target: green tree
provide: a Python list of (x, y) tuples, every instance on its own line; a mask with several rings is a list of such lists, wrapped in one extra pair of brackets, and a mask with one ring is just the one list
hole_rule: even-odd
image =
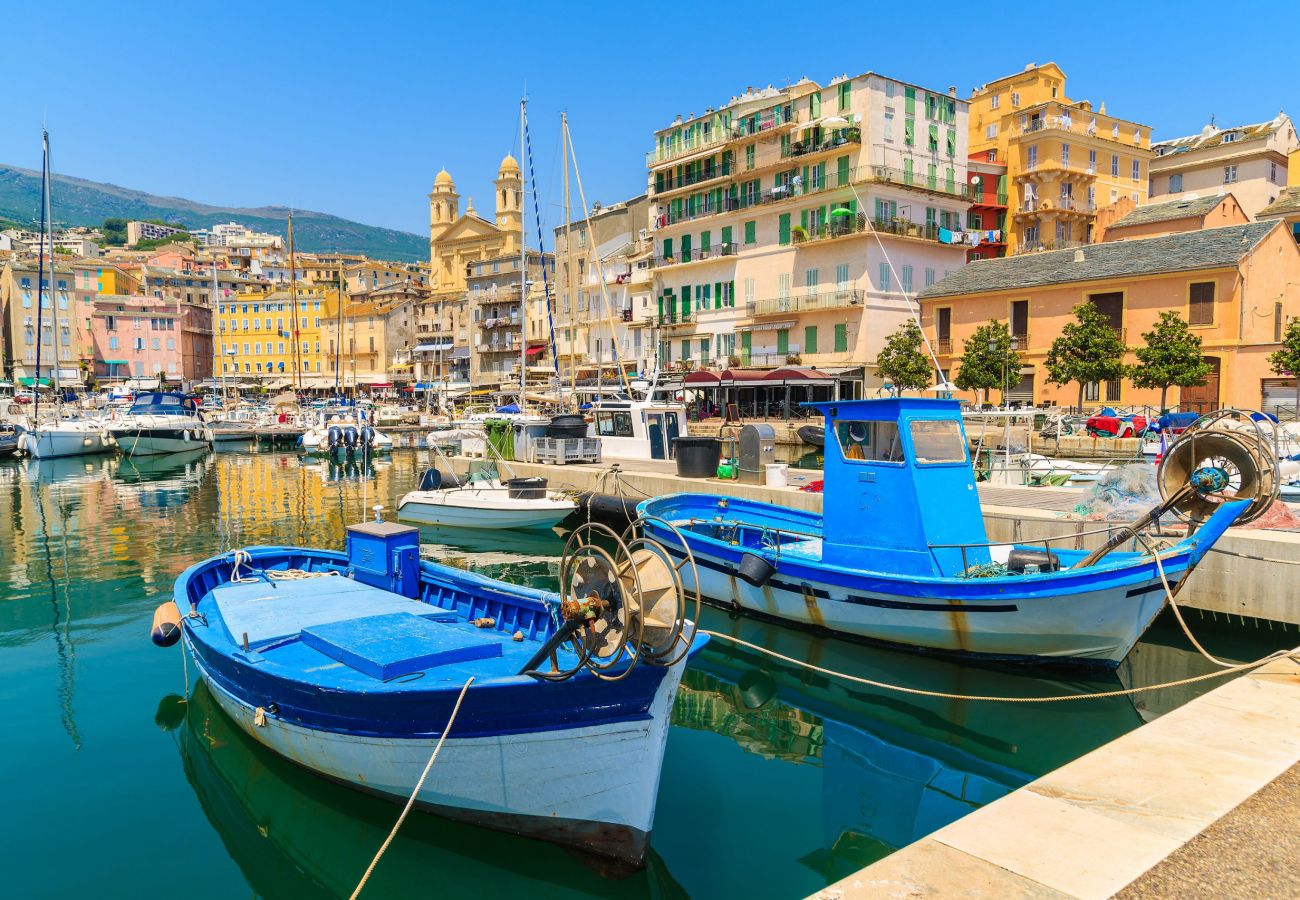
[(1049, 383), (1063, 385), (1075, 381), (1078, 385), (1078, 408), (1082, 409), (1085, 384), (1121, 379), (1128, 369), (1122, 361), (1126, 349), (1117, 330), (1091, 300), (1087, 300), (1073, 309), (1076, 321), (1064, 325), (1061, 335), (1053, 343), (1044, 362)]
[(1295, 377), (1297, 382), (1296, 395), (1296, 417), (1300, 420), (1300, 319), (1292, 319), (1288, 324), (1281, 343), (1281, 348), (1268, 356), (1273, 373), (1278, 375)]
[(1152, 330), (1141, 335), (1144, 343), (1134, 351), (1139, 364), (1129, 374), (1134, 385), (1143, 388), (1157, 388), (1161, 389), (1160, 410), (1165, 411), (1168, 387), (1189, 387), (1203, 385), (1212, 367), (1201, 355), (1202, 339), (1190, 330), (1188, 323), (1175, 311), (1163, 311)]
[(923, 349), (923, 335), (915, 321), (910, 319), (889, 337), (877, 358), (877, 367), (882, 378), (892, 382), (899, 392), (909, 389), (922, 390), (930, 385), (933, 373), (930, 361)]
[(969, 338), (964, 341), (960, 367), (954, 380), (955, 385), (964, 390), (983, 391), (983, 400), (987, 404), (989, 390), (997, 387), (1000, 391), (1005, 405), (1008, 388), (1019, 381), (1019, 373), (1022, 362), (1020, 355), (1014, 347), (1008, 324), (991, 320), (987, 324), (979, 326)]

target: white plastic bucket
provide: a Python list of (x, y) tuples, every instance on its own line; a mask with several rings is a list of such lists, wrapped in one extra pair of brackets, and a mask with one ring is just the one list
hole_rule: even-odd
[(783, 487), (787, 486), (788, 480), (788, 464), (766, 464), (766, 485), (769, 487)]

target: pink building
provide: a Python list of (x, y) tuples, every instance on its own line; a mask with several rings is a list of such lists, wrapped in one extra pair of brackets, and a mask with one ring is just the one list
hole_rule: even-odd
[(91, 331), (94, 349), (94, 375), (99, 382), (117, 382), (135, 378), (154, 378), (161, 371), (169, 382), (190, 381), (185, 371), (184, 328), (186, 304), (160, 298), (145, 296), (103, 295), (97, 298), (91, 321)]

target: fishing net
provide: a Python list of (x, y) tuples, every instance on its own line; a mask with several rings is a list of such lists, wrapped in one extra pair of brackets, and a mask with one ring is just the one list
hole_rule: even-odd
[(992, 562), (972, 565), (967, 568), (963, 573), (963, 577), (968, 578), (987, 578), (1004, 576), (1008, 574), (1008, 569), (1005, 563), (993, 561)]
[(1280, 500), (1275, 500), (1263, 514), (1254, 520), (1241, 527), (1260, 529), (1300, 530), (1300, 517), (1285, 503)]
[(1083, 499), (1066, 517), (1070, 518), (1092, 521), (1127, 522), (1136, 520), (1162, 501), (1157, 479), (1157, 467), (1147, 463), (1135, 463), (1105, 471), (1089, 490)]

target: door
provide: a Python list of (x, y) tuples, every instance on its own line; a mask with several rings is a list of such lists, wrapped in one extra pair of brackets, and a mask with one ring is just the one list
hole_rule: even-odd
[(1184, 411), (1191, 411), (1203, 414), (1219, 409), (1219, 392), (1221, 361), (1216, 357), (1204, 357), (1204, 361), (1212, 367), (1203, 385), (1181, 389), (1179, 407)]
[(663, 416), (659, 414), (648, 414), (647, 419), (647, 435), (650, 445), (652, 459), (666, 459), (663, 429)]
[(1267, 413), (1278, 416), (1280, 420), (1288, 420), (1296, 418), (1295, 414), (1296, 402), (1296, 378), (1267, 378), (1262, 380), (1261, 389), (1261, 410)]
[(679, 435), (679, 421), (676, 413), (670, 413), (665, 416), (666, 436), (667, 458), (673, 458), (675, 446), (674, 441)]

